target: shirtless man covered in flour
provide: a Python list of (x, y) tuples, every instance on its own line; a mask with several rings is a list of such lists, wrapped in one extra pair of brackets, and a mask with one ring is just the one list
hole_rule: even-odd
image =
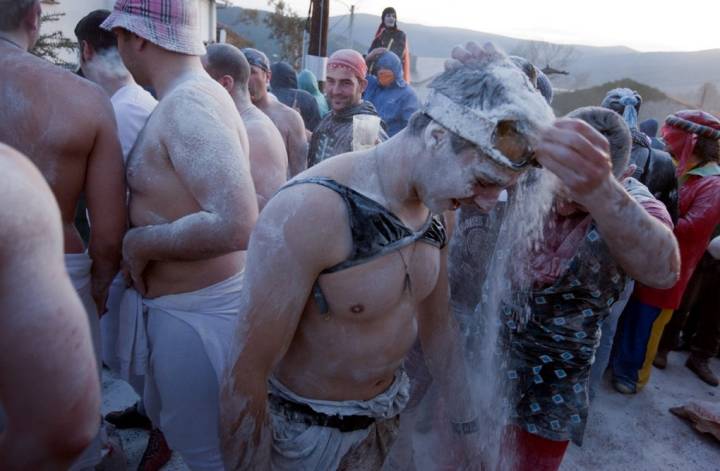
[(266, 55), (257, 49), (245, 48), (241, 50), (246, 57), (251, 67), (251, 74), (249, 78), (249, 91), (252, 102), (257, 107), (271, 119), (282, 135), (287, 151), (289, 163), (289, 171), (288, 176), (292, 177), (303, 171), (307, 166), (308, 138), (303, 120), (299, 112), (280, 102), (275, 96), (268, 92), (271, 74), (270, 63)]
[[(452, 404), (448, 413), (455, 430), (474, 453), (479, 425), (466, 382), (461, 348), (449, 310), (446, 266), (447, 236), (442, 214), (466, 201), (489, 212), (503, 189), (513, 184), (533, 159), (532, 149), (543, 128), (553, 123), (552, 111), (521, 70), (505, 56), (490, 47), (478, 60), (445, 72), (433, 81), (427, 104), (412, 117), (407, 128), (374, 149), (344, 154), (323, 162), (295, 178), (268, 203), (251, 238), (245, 289), (242, 295), (236, 357), (222, 391), (222, 443), (226, 469), (380, 469), (397, 432), (398, 418), (408, 401), (409, 382), (400, 365), (419, 335), (429, 368)], [(575, 130), (581, 139), (599, 139), (600, 144), (587, 146), (601, 155), (602, 137), (587, 126), (578, 125)], [(558, 151), (580, 159), (568, 143), (559, 142)]]
[[(110, 99), (100, 87), (27, 52), (35, 43), (39, 35), (41, 8), (39, 0), (0, 0), (0, 142), (8, 144), (25, 154), (38, 168), (48, 183), (57, 201), (61, 214), (66, 268), (74, 286), (85, 307), (98, 363), (100, 358), (99, 316), (105, 312), (109, 287), (120, 267), (122, 239), (126, 226), (125, 189), (122, 154)], [(87, 250), (73, 222), (80, 196), (85, 193), (91, 229), (90, 240)], [(75, 465), (80, 468), (98, 464), (101, 457), (99, 437)], [(100, 421), (99, 407), (96, 418)]]
[(161, 429), (170, 445), (191, 469), (223, 470), (218, 437), (218, 384), (229, 346), (238, 309), (245, 249), (258, 212), (247, 154), (247, 134), (230, 95), (204, 71), (200, 58), (206, 52), (199, 35), (197, 2), (189, 0), (117, 0), (114, 10), (101, 27), (116, 32), (120, 57), (139, 83), (154, 87), (160, 101), (140, 135), (127, 163), (131, 228), (124, 239), (123, 250), (135, 290), (127, 291), (122, 303), (134, 304), (135, 309), (120, 309), (121, 316), (134, 312), (120, 323), (118, 354), (128, 372), (145, 375), (144, 404), (153, 424)]
[(0, 466), (4, 470), (31, 470), (66, 469), (91, 441), (97, 432), (100, 397), (100, 387), (85, 310), (74, 290), (63, 263), (63, 235), (58, 207), (48, 185), (38, 171), (23, 155), (0, 143), (0, 281), (0, 344), (3, 348), (0, 365)]
[[(58, 202), (62, 216), (66, 263), (77, 290), (87, 283), (86, 292), (92, 314), (91, 325), (97, 326), (97, 312), (103, 314), (109, 285), (119, 268), (121, 243), (126, 221), (123, 162), (110, 100), (101, 88), (26, 51), (33, 46), (39, 35), (40, 2), (36, 0), (0, 0), (0, 98), (0, 141), (11, 145), (27, 155), (39, 169), (48, 182)], [(91, 223), (91, 239), (87, 256), (81, 239), (73, 224), (79, 196), (85, 192)]]
[(249, 156), (252, 176), (257, 194), (259, 209), (263, 208), (267, 202), (285, 182), (287, 178), (288, 158), (281, 134), (270, 118), (252, 103), (248, 87), (250, 72), (250, 65), (241, 50), (231, 44), (212, 44), (207, 47), (208, 52), (202, 59), (203, 65), (208, 73), (226, 89), (234, 101), (246, 128), (249, 142)]

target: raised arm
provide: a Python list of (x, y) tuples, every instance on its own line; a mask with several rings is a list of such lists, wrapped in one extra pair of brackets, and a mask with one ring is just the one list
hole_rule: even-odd
[(127, 233), (124, 242), (123, 252), (131, 267), (134, 282), (140, 280), (142, 271), (148, 261), (192, 260), (207, 259), (247, 248), (250, 233), (257, 219), (258, 210), (254, 186), (251, 176), (248, 157), (242, 148), (236, 129), (224, 122), (216, 111), (208, 108), (202, 97), (189, 93), (179, 97), (167, 110), (167, 125), (161, 140), (166, 149), (176, 173), (197, 202), (199, 209), (170, 223), (133, 228)]
[(677, 241), (669, 228), (652, 216), (637, 202), (632, 198), (612, 174), (607, 140), (591, 126), (579, 120), (561, 119), (543, 133), (537, 152), (538, 158), (542, 165), (557, 175), (570, 191), (573, 199), (584, 206), (592, 216), (613, 257), (632, 278), (648, 286), (658, 288), (669, 288), (677, 281), (680, 265)]
[(43, 178), (31, 164), (4, 146), (0, 146), (2, 184), (0, 188), (0, 276), (0, 343), (3, 353), (0, 357), (0, 401), (6, 414), (5, 428), (0, 435), (0, 467), (5, 470), (65, 470), (91, 441), (99, 427), (100, 399), (97, 372), (85, 311), (72, 286), (65, 269), (60, 218), (56, 202)]
[(110, 102), (104, 95), (97, 93), (97, 113), (93, 118), (97, 128), (95, 142), (88, 160), (85, 189), (90, 225), (89, 255), (92, 260), (92, 294), (99, 314), (104, 314), (108, 290), (110, 285), (120, 268), (122, 242), (127, 226), (125, 175), (121, 147), (118, 140), (114, 115)]
[(285, 189), (272, 199), (264, 210), (251, 238), (235, 343), (237, 351), (221, 390), (221, 444), (226, 470), (269, 470), (272, 438), (267, 408), (267, 381), (275, 366), (285, 354), (292, 340), (316, 278), (322, 269), (346, 257), (351, 248), (327, 244), (328, 240), (337, 239), (337, 228), (346, 218), (342, 210), (333, 209), (327, 210), (327, 194), (309, 194), (308, 190), (318, 190), (309, 186)]
[(308, 148), (308, 140), (306, 136), (305, 128), (300, 114), (293, 110), (292, 117), (290, 120), (290, 125), (291, 131), (288, 136), (287, 148), (288, 154), (289, 173), (291, 178), (305, 170), (307, 168)]

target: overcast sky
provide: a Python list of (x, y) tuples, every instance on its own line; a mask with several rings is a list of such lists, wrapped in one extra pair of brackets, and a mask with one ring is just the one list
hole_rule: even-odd
[[(435, 26), (450, 26), (522, 38), (556, 42), (604, 46), (623, 45), (642, 51), (687, 51), (720, 48), (720, 0), (544, 0), (447, 0), (439, 1), (419, 0), (330, 0), (331, 17), (348, 13), (350, 4), (356, 4), (356, 12), (380, 15), (385, 6), (393, 6), (397, 10), (401, 30), (403, 21)], [(267, 0), (231, 0), (234, 4), (249, 8), (267, 8)], [(310, 0), (286, 0), (300, 14), (307, 15)]]

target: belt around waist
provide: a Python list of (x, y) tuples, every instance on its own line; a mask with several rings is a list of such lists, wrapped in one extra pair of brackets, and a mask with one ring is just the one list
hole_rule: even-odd
[(292, 401), (270, 394), (269, 399), (270, 404), (280, 409), (285, 417), (289, 420), (294, 422), (303, 423), (309, 426), (318, 426), (334, 428), (342, 432), (349, 432), (366, 429), (375, 423), (376, 419), (372, 417), (355, 415), (349, 416), (329, 415), (315, 411), (308, 405)]

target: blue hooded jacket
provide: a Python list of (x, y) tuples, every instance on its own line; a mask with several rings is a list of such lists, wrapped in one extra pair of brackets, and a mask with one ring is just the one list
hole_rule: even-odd
[(329, 106), (325, 96), (320, 92), (317, 79), (313, 73), (309, 69), (305, 69), (298, 74), (298, 88), (306, 91), (312, 95), (315, 99), (317, 101), (321, 118), (322, 118), (329, 113)]
[(292, 108), (298, 109), (301, 115), (307, 130), (313, 132), (319, 123), (321, 118), (317, 102), (314, 97), (305, 91), (297, 89), (297, 76), (293, 68), (288, 63), (282, 62), (277, 62), (270, 67), (272, 73), (270, 83), (272, 92), (278, 99), (282, 103)]
[(376, 76), (368, 75), (368, 86), (364, 94), (364, 99), (373, 103), (383, 121), (387, 124), (389, 136), (393, 136), (406, 127), (410, 117), (420, 106), (418, 98), (412, 87), (404, 81), (401, 61), (397, 55), (389, 51), (382, 54), (376, 62), (375, 70), (379, 71), (383, 69), (391, 70), (395, 76), (395, 81), (389, 87), (382, 87)]

